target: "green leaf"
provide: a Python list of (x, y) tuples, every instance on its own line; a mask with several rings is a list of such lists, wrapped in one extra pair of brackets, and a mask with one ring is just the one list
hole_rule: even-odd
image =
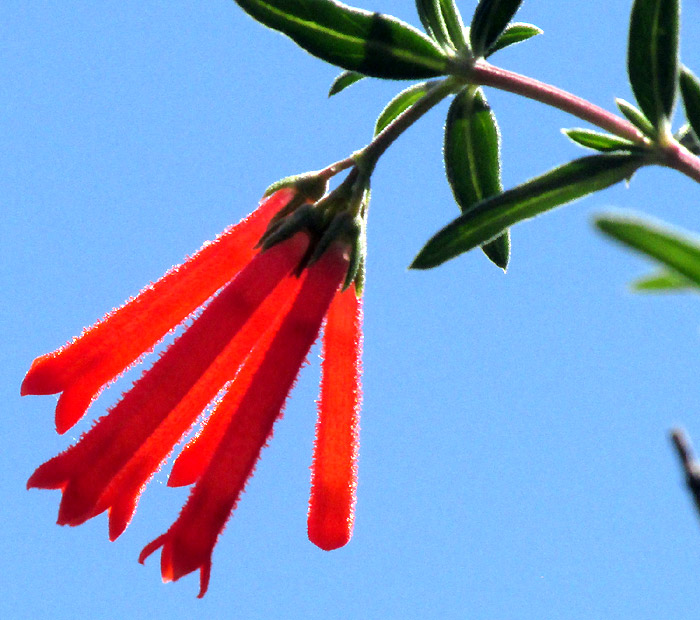
[(656, 130), (652, 124), (642, 112), (633, 105), (625, 100), (620, 98), (616, 98), (615, 101), (622, 114), (645, 135), (651, 138), (656, 138)]
[(696, 288), (691, 281), (673, 270), (667, 269), (660, 269), (655, 273), (638, 279), (631, 283), (631, 287), (634, 291), (641, 292), (649, 292), (662, 293), (683, 291)]
[(491, 47), (485, 57), (487, 57), (499, 50), (511, 45), (516, 44), (543, 33), (541, 29), (531, 24), (517, 22), (509, 24), (497, 40)]
[(341, 92), (353, 84), (367, 77), (357, 72), (349, 71), (344, 71), (336, 77), (331, 85), (328, 95), (330, 97)]
[(511, 251), (511, 239), (510, 232), (507, 228), (502, 234), (481, 246), (482, 250), (490, 261), (505, 272), (506, 272), (510, 259)]
[[(447, 178), (456, 201), (463, 213), (479, 202), (502, 192), (500, 154), (500, 135), (495, 117), (481, 90), (467, 87), (457, 95), (450, 106), (446, 122), (444, 152)], [(497, 238), (483, 246), (483, 250), (494, 263), (505, 270), (508, 263), (510, 252), (509, 234), (507, 230)]]
[(440, 4), (440, 0), (416, 0), (416, 6), (419, 17), (427, 33), (431, 35), (437, 42), (446, 47), (452, 47), (452, 43), (447, 28), (446, 24), (443, 18)]
[(700, 136), (700, 82), (696, 76), (686, 67), (682, 67), (680, 77), (680, 88), (687, 119), (695, 134)]
[(391, 79), (418, 79), (438, 76), (448, 73), (450, 61), (446, 54), (427, 37), (411, 26), (393, 17), (349, 7), (333, 0), (236, 0), (237, 4), (256, 20), (287, 35), (306, 51), (331, 64), (372, 77)]
[(500, 169), (500, 136), (495, 117), (481, 90), (474, 90), (468, 88), (461, 91), (454, 99), (450, 106), (446, 123), (444, 152), (447, 177), (458, 205), (463, 212), (468, 210), (478, 202), (502, 192)]
[(640, 147), (629, 141), (610, 134), (602, 133), (586, 129), (569, 129), (567, 130), (562, 130), (564, 134), (576, 143), (584, 147), (603, 152), (624, 151), (638, 151)]
[(677, 89), (680, 6), (679, 0), (634, 0), (631, 14), (628, 49), (628, 70), (631, 86), (640, 108), (657, 129), (668, 122), (672, 114)]
[(470, 33), (471, 46), (475, 56), (485, 56), (497, 41), (521, 5), (522, 0), (480, 0), (475, 11), (471, 24)]
[(459, 11), (454, 0), (439, 0), (442, 14), (448, 34), (452, 43), (457, 50), (468, 48), (468, 44), (465, 37), (464, 30), (464, 25)]
[(652, 258), (686, 278), (696, 285), (700, 285), (700, 243), (685, 234), (677, 232), (649, 220), (637, 217), (608, 215), (596, 218), (595, 224), (602, 232), (629, 247)]
[(428, 92), (430, 85), (427, 81), (412, 86), (404, 90), (391, 100), (380, 114), (376, 122), (375, 129), (375, 136), (385, 128), (403, 112), (415, 103)]
[(439, 43), (447, 48), (462, 49), (467, 47), (462, 20), (459, 12), (453, 0), (416, 0), (416, 6), (421, 21), (426, 31)]
[(411, 268), (426, 269), (435, 267), (456, 256), (493, 239), (514, 224), (591, 193), (608, 187), (630, 177), (645, 161), (644, 156), (628, 154), (601, 154), (578, 159), (556, 168), (519, 186), (479, 203), (449, 224), (432, 237), (415, 258)]

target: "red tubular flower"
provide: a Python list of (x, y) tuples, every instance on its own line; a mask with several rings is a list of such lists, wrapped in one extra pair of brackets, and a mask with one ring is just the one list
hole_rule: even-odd
[(268, 226), (271, 218), (296, 196), (293, 188), (283, 188), (264, 200), (256, 211), (237, 225), (226, 230), (213, 242), (204, 245), (201, 250), (183, 264), (173, 268), (162, 278), (87, 330), (77, 339), (54, 352), (41, 356), (34, 361), (21, 386), (21, 395), (44, 395), (62, 392), (56, 408), (56, 430), (62, 434), (72, 427), (84, 414), (103, 386), (125, 370), (232, 278), (253, 256), (255, 244)]
[(357, 459), (359, 447), (359, 420), (361, 392), (360, 380), (362, 335), (361, 331), (362, 317), (361, 301), (357, 296), (353, 286), (335, 297), (330, 307), (324, 332), (322, 378), (312, 470), (312, 484), (308, 517), (308, 534), (311, 541), (322, 549), (331, 550), (344, 546), (352, 536), (357, 480)]
[(210, 461), (204, 470), (178, 519), (167, 532), (145, 547), (140, 557), (141, 562), (155, 550), (162, 546), (161, 569), (164, 581), (175, 580), (200, 568), (200, 598), (207, 589), (214, 545), (253, 470), (263, 446), (270, 437), (274, 423), (280, 415), (285, 399), (304, 360), (317, 336), (329, 305), (346, 275), (348, 265), (347, 248), (336, 246), (330, 249), (309, 269), (298, 295), (288, 313), (283, 319), (263, 358), (250, 380)]
[(175, 580), (200, 568), (200, 597), (207, 589), (214, 545), (237, 501), (278, 418), (298, 372), (328, 315), (324, 338), (323, 378), (313, 469), (313, 485), (309, 516), (309, 538), (322, 549), (334, 549), (349, 541), (353, 524), (360, 387), (361, 308), (353, 285), (339, 292), (350, 267), (354, 240), (341, 233), (322, 245), (323, 230), (298, 225), (304, 216), (298, 217), (289, 234), (284, 233), (270, 248), (257, 252), (255, 245), (276, 214), (276, 227), (299, 206), (298, 191), (285, 187), (266, 199), (254, 214), (230, 230), (66, 346), (34, 361), (22, 385), (22, 394), (63, 393), (57, 406), (57, 430), (63, 432), (78, 420), (101, 389), (216, 292), (220, 291), (186, 330), (122, 398), (80, 441), (39, 467), (30, 478), (27, 487), (63, 490), (57, 523), (74, 526), (108, 510), (110, 540), (116, 539), (129, 524), (143, 488), (209, 404), (220, 398), (201, 432), (187, 445), (176, 461), (167, 484), (174, 486), (196, 483), (183, 511), (170, 529), (143, 550), (140, 561), (160, 546), (163, 581)]

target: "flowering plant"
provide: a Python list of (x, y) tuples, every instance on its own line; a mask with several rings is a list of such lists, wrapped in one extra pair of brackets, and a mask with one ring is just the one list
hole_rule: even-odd
[[(66, 346), (36, 359), (22, 384), (22, 394), (61, 394), (56, 409), (56, 429), (62, 434), (82, 417), (101, 389), (148, 352), (172, 329), (194, 316), (189, 327), (106, 416), (69, 449), (37, 468), (27, 486), (62, 490), (58, 524), (77, 525), (107, 510), (110, 540), (119, 537), (131, 520), (142, 489), (210, 403), (217, 403), (202, 430), (177, 457), (168, 481), (171, 486), (195, 485), (175, 525), (143, 549), (141, 560), (160, 547), (163, 580), (174, 580), (200, 569), (202, 596), (207, 588), (214, 545), (241, 493), (312, 345), (323, 328), (323, 373), (308, 520), (309, 538), (322, 549), (333, 549), (348, 543), (354, 520), (360, 398), (361, 300), (365, 269), (365, 241), (371, 176), (379, 159), (398, 137), (438, 103), (453, 96), (446, 120), (444, 149), (446, 176), (462, 214), (426, 241), (411, 267), (428, 270), (478, 246), (503, 271), (510, 261), (510, 226), (632, 177), (643, 165), (664, 165), (700, 182), (700, 81), (678, 61), (679, 1), (637, 0), (633, 3), (628, 58), (630, 82), (639, 107), (618, 99), (621, 118), (563, 91), (490, 64), (492, 54), (539, 34), (538, 27), (513, 21), (521, 1), (480, 0), (468, 28), (453, 0), (417, 0), (416, 5), (425, 33), (394, 18), (346, 6), (332, 0), (236, 0), (239, 6), (262, 24), (282, 32), (311, 54), (344, 70), (330, 88), (334, 96), (361, 79), (419, 80), (392, 99), (376, 121), (374, 138), (365, 147), (317, 172), (287, 178), (273, 185), (250, 217), (231, 229)], [(507, 191), (501, 181), (500, 132), (483, 90), (484, 86), (504, 89), (561, 109), (605, 130), (573, 129), (565, 132), (575, 143), (598, 152), (569, 162)], [(639, 286), (670, 289), (700, 281), (697, 245), (643, 221), (605, 217), (596, 222), (604, 232), (666, 264), (666, 271)], [(679, 131), (672, 131), (671, 118), (679, 92), (688, 121)], [(328, 181), (347, 171), (347, 177), (330, 192)]]

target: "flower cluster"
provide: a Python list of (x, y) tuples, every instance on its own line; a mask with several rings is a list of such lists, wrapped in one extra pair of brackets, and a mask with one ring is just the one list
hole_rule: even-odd
[[(107, 510), (110, 540), (115, 540), (130, 523), (143, 488), (211, 402), (216, 404), (199, 434), (189, 441), (176, 459), (168, 480), (168, 486), (195, 485), (183, 510), (169, 530), (144, 548), (140, 562), (160, 547), (162, 580), (171, 581), (200, 569), (200, 598), (208, 588), (213, 548), (239, 498), (272, 431), (300, 369), (324, 322), (322, 383), (312, 469), (312, 486), (308, 518), (308, 538), (322, 549), (331, 550), (347, 544), (353, 529), (359, 423), (361, 332), (361, 302), (351, 275), (356, 239), (332, 217), (329, 224), (308, 227), (298, 213), (315, 213), (313, 199), (293, 184), (276, 189), (248, 218), (230, 229), (64, 347), (35, 359), (21, 386), (22, 395), (61, 393), (56, 408), (56, 430), (62, 434), (76, 423), (105, 386), (205, 303), (204, 309), (115, 406), (70, 448), (40, 466), (29, 479), (28, 488), (61, 489), (58, 524), (76, 526)], [(260, 250), (258, 241), (266, 234), (269, 240)]]

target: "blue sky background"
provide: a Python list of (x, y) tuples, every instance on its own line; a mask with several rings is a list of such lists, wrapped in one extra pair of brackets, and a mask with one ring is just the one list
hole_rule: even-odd
[[(247, 491), (215, 550), (210, 592), (197, 601), (197, 576), (162, 586), (156, 556), (138, 566), (138, 551), (174, 521), (188, 492), (166, 488), (167, 467), (149, 484), (133, 523), (116, 543), (108, 543), (105, 515), (75, 529), (55, 526), (59, 492), (25, 491), (26, 479), (40, 463), (63, 449), (91, 425), (88, 418), (61, 438), (53, 431), (54, 396), (19, 398), (19, 385), (34, 356), (53, 350), (253, 209), (265, 187), (282, 176), (320, 168), (364, 145), (385, 103), (406, 84), (367, 81), (328, 101), (326, 93), (336, 71), (250, 19), (231, 0), (57, 2), (6, 0), (0, 4), (0, 131), (1, 243), (0, 388), (5, 405), (0, 508), (0, 554), (5, 560), (0, 586), (0, 615), (4, 618), (516, 618), (696, 619), (700, 601), (700, 529), (666, 433), (679, 422), (700, 442), (698, 367), (700, 308), (696, 296), (632, 296), (625, 285), (650, 267), (592, 231), (591, 216), (612, 209), (636, 209), (696, 231), (699, 187), (678, 173), (646, 168), (632, 181), (514, 228), (512, 264), (506, 276), (475, 251), (429, 273), (405, 269), (426, 239), (457, 214), (440, 162), (446, 102), (410, 130), (382, 160), (374, 177), (365, 311), (364, 404), (356, 533), (347, 548), (326, 554), (307, 542), (305, 526), (318, 373), (317, 352), (313, 352)], [(632, 100), (624, 69), (629, 2), (529, 0), (517, 16), (544, 29), (544, 35), (496, 55), (493, 62), (573, 91), (611, 110), (615, 95)], [(583, 153), (558, 132), (582, 122), (507, 93), (486, 91), (504, 135), (503, 177), (509, 187)], [(682, 59), (700, 72), (700, 4), (688, 1), (684, 9)], [(358, 0), (358, 5), (419, 23), (408, 0)], [(87, 417), (99, 416), (138, 375), (137, 369), (101, 397)], [(461, 1), (467, 16), (475, 2)]]

